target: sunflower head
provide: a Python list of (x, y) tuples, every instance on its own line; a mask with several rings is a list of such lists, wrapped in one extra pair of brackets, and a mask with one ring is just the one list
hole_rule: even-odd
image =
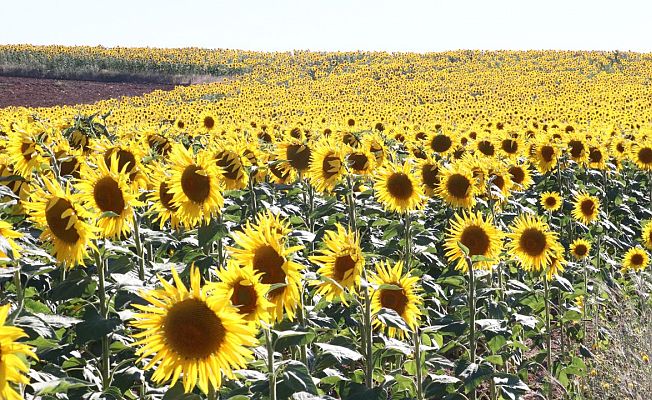
[(476, 203), (475, 195), (476, 189), (472, 172), (462, 166), (451, 166), (442, 170), (440, 182), (436, 193), (448, 204), (454, 207), (467, 208), (472, 208)]
[(11, 307), (9, 303), (0, 307), (0, 370), (3, 372), (0, 381), (0, 398), (10, 400), (19, 400), (23, 398), (12, 386), (15, 385), (25, 385), (29, 384), (29, 376), (27, 375), (30, 369), (28, 359), (38, 360), (37, 356), (28, 345), (18, 342), (19, 339), (29, 336), (19, 327), (5, 325)]
[(585, 193), (581, 193), (576, 196), (572, 212), (573, 217), (582, 223), (587, 225), (596, 220), (599, 214), (600, 202), (596, 196), (592, 196)]
[(647, 248), (647, 249), (652, 250), (652, 220), (649, 220), (643, 227), (641, 236), (643, 245)]
[(325, 140), (318, 143), (315, 148), (308, 172), (308, 177), (313, 186), (320, 192), (327, 193), (332, 191), (341, 178), (345, 170), (343, 157), (341, 151), (333, 144), (331, 140)]
[(580, 260), (584, 259), (589, 256), (590, 250), (591, 250), (591, 246), (590, 242), (584, 239), (581, 238), (574, 240), (570, 247), (570, 252), (576, 260)]
[(417, 178), (412, 171), (410, 166), (407, 162), (402, 165), (398, 165), (393, 163), (383, 166), (377, 173), (374, 179), (374, 188), (380, 202), (386, 210), (393, 211), (401, 213), (418, 209), (423, 206), (425, 198), (422, 187)]
[(642, 271), (648, 266), (649, 262), (649, 256), (647, 252), (640, 247), (633, 247), (628, 250), (625, 254), (623, 258), (622, 265), (622, 272), (631, 271)]
[(541, 204), (545, 210), (551, 212), (559, 210), (563, 206), (563, 201), (560, 194), (557, 192), (552, 192), (548, 191), (541, 194), (540, 199)]
[(247, 361), (252, 358), (252, 351), (248, 348), (257, 344), (255, 327), (247, 322), (234, 306), (230, 305), (230, 298), (207, 294), (207, 287), (201, 285), (199, 270), (191, 266), (190, 277), (190, 291), (184, 285), (176, 271), (172, 269), (174, 285), (161, 278), (162, 288), (141, 292), (141, 297), (150, 304), (145, 305), (137, 304), (133, 305), (140, 311), (135, 314), (135, 320), (130, 324), (141, 331), (133, 335), (137, 340), (133, 345), (140, 346), (136, 352), (141, 361), (148, 361), (143, 369), (155, 369), (152, 380), (159, 383), (171, 380), (171, 386), (181, 377), (186, 394), (191, 392), (196, 385), (206, 394), (210, 387), (217, 389), (221, 386), (223, 374), (232, 379), (234, 369), (244, 368)]
[(521, 214), (513, 221), (511, 232), (506, 235), (510, 239), (509, 248), (509, 252), (515, 256), (525, 271), (538, 271), (550, 265), (550, 261), (554, 254), (554, 250), (558, 244), (556, 234), (550, 230), (549, 226), (538, 216), (534, 216), (527, 214)]
[(22, 234), (13, 230), (13, 226), (9, 223), (0, 219), (0, 262), (6, 260), (17, 259), (20, 255), (20, 251), (23, 249), (14, 241), (22, 236)]
[(458, 244), (462, 243), (469, 251), (468, 257), (480, 256), (485, 259), (473, 263), (474, 269), (489, 269), (497, 263), (499, 255), (502, 249), (502, 243), (503, 233), (493, 225), (493, 221), (491, 217), (484, 218), (480, 212), (474, 213), (461, 212), (461, 214), (456, 213), (451, 221), (451, 225), (447, 233), (445, 245), (447, 258), (451, 262), (456, 262), (456, 269), (460, 270), (464, 273), (468, 271), (468, 264), (464, 253)]

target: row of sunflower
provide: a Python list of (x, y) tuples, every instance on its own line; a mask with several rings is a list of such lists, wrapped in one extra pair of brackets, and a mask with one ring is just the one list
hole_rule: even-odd
[[(261, 71), (242, 81), (219, 88), (209, 85), (74, 108), (3, 111), (0, 166), (2, 205), (3, 300), (2, 319), (0, 366), (7, 372), (0, 384), (3, 398), (42, 397), (191, 398), (200, 394), (209, 398), (401, 398), (466, 397), (515, 398), (534, 390), (549, 395), (558, 389), (580, 393), (588, 352), (609, 344), (597, 328), (612, 295), (637, 296), (647, 291), (649, 251), (652, 247), (652, 188), (652, 137), (648, 128), (621, 115), (598, 122), (549, 122), (530, 113), (527, 119), (478, 115), (468, 100), (459, 100), (455, 123), (436, 123), (435, 111), (415, 106), (413, 115), (429, 115), (422, 124), (408, 123), (407, 109), (376, 106), (384, 112), (367, 114), (346, 91), (351, 77), (321, 66), (325, 83), (342, 79), (336, 87), (348, 99), (312, 109), (317, 103), (304, 95), (314, 89), (319, 100), (332, 99), (330, 91), (300, 77), (286, 88)], [(423, 94), (421, 102), (431, 105), (426, 83), (431, 74), (417, 71), (422, 88), (407, 85), (408, 67), (397, 62), (381, 68), (383, 85), (405, 84), (406, 91)], [(267, 103), (269, 92), (288, 91), (277, 103)], [(378, 72), (358, 66), (361, 79)]]

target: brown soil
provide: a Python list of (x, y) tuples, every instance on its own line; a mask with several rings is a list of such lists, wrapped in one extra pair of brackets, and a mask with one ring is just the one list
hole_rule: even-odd
[(100, 100), (114, 98), (122, 96), (136, 96), (157, 90), (171, 90), (176, 86), (171, 84), (114, 82), (97, 82), (91, 81), (47, 79), (0, 76), (0, 108), (9, 106), (46, 107), (58, 105), (69, 105), (93, 103)]

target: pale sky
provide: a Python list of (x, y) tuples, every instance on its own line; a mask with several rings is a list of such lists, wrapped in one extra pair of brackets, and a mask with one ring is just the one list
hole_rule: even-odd
[(428, 1), (340, 0), (283, 0), (279, 1), (201, 0), (111, 0), (107, 1), (57, 0), (38, 1), (22, 0), (0, 0), (0, 44), (54, 44), (77, 45), (225, 48), (269, 51), (298, 49), (333, 50), (437, 51), (461, 49), (559, 49), (652, 51), (652, 2), (644, 0), (593, 1), (465, 0)]

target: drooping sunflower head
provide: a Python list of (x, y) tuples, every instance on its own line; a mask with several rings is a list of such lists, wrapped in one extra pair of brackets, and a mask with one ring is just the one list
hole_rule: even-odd
[(38, 360), (37, 356), (27, 344), (18, 342), (18, 339), (28, 336), (22, 329), (18, 327), (5, 325), (11, 306), (9, 303), (0, 307), (0, 371), (2, 371), (2, 376), (0, 379), (0, 398), (7, 400), (19, 400), (24, 399), (14, 387), (16, 385), (26, 385), (30, 382), (28, 374), (30, 370), (29, 365), (28, 358)]
[(441, 165), (430, 157), (427, 158), (419, 161), (416, 168), (416, 173), (419, 178), (425, 194), (426, 196), (431, 197), (434, 195), (441, 180), (440, 172)]
[(453, 165), (441, 171), (441, 179), (436, 192), (446, 203), (455, 208), (472, 208), (476, 201), (475, 197), (476, 189), (472, 172), (462, 166)]
[(445, 245), (447, 258), (451, 262), (456, 262), (456, 268), (464, 273), (468, 272), (468, 265), (465, 254), (460, 247), (459, 243), (465, 246), (469, 251), (468, 257), (481, 256), (487, 259), (478, 261), (473, 264), (474, 269), (489, 269), (497, 263), (502, 247), (503, 233), (494, 225), (491, 217), (484, 218), (480, 212), (474, 213), (461, 212), (462, 214), (456, 213), (451, 221), (451, 225), (447, 233)]
[(221, 173), (224, 186), (226, 190), (236, 190), (246, 188), (248, 184), (249, 176), (246, 172), (245, 166), (246, 158), (242, 157), (236, 145), (230, 145), (226, 144), (218, 147), (214, 153), (214, 159)]
[(8, 141), (6, 147), (6, 151), (13, 169), (15, 173), (25, 178), (29, 178), (33, 170), (40, 166), (44, 160), (42, 154), (43, 150), (37, 140), (38, 132), (26, 127), (25, 130), (19, 129), (10, 132)]
[(365, 262), (357, 235), (337, 223), (335, 231), (328, 230), (324, 233), (323, 246), (318, 255), (310, 257), (310, 261), (319, 266), (316, 274), (328, 278), (327, 280), (318, 280), (311, 283), (317, 287), (317, 293), (324, 296), (327, 301), (331, 301), (335, 298), (347, 304), (344, 290), (355, 291), (359, 286), (362, 269), (364, 268)]
[(533, 163), (541, 174), (544, 174), (554, 169), (558, 162), (560, 155), (559, 145), (543, 137), (542, 139), (535, 141), (533, 159)]
[(579, 193), (575, 198), (572, 213), (573, 217), (582, 223), (587, 225), (596, 220), (599, 214), (600, 202), (596, 196), (592, 196), (586, 193)]
[(413, 172), (409, 163), (405, 162), (402, 166), (394, 163), (389, 163), (378, 170), (374, 179), (374, 187), (378, 200), (383, 206), (387, 210), (401, 213), (418, 209), (423, 206), (425, 198), (422, 186), (418, 183), (420, 182)]
[(362, 147), (368, 149), (369, 151), (375, 158), (374, 163), (376, 165), (382, 165), (388, 157), (388, 149), (384, 137), (377, 133), (373, 133), (364, 137), (363, 142), (364, 142)]
[(92, 157), (89, 162), (83, 165), (81, 171), (81, 178), (75, 186), (79, 193), (79, 197), (88, 209), (92, 209), (101, 237), (112, 238), (129, 233), (133, 222), (133, 207), (141, 204), (136, 198), (132, 188), (128, 183), (128, 178), (125, 174), (118, 171), (117, 157), (115, 153), (111, 156), (112, 162), (109, 168), (102, 155)]
[(511, 232), (506, 235), (510, 240), (509, 246), (510, 253), (517, 259), (524, 270), (529, 271), (539, 271), (549, 265), (554, 252), (554, 248), (558, 245), (556, 234), (550, 230), (549, 226), (538, 216), (526, 214), (522, 214), (515, 219), (512, 225)]
[(585, 136), (580, 134), (571, 134), (567, 139), (566, 143), (568, 152), (571, 159), (579, 164), (583, 164), (588, 161), (589, 151)]
[(171, 175), (163, 164), (158, 163), (154, 163), (150, 166), (148, 174), (152, 189), (148, 194), (149, 211), (156, 216), (155, 219), (159, 220), (161, 230), (167, 221), (170, 221), (171, 227), (175, 229), (179, 226), (180, 222), (176, 214), (178, 207), (173, 202), (173, 195), (170, 189), (170, 179)]
[(558, 210), (563, 206), (563, 201), (560, 194), (556, 192), (547, 191), (542, 193), (540, 197), (540, 202), (543, 207), (546, 211), (553, 212)]
[(578, 238), (571, 244), (570, 248), (570, 252), (576, 260), (580, 260), (584, 259), (589, 256), (590, 250), (591, 250), (591, 246), (590, 242), (582, 238)]
[[(371, 271), (369, 278), (369, 282), (374, 289), (371, 300), (371, 309), (372, 315), (376, 315), (384, 308), (392, 310), (402, 317), (406, 324), (410, 329), (414, 329), (418, 326), (421, 315), (421, 311), (419, 307), (423, 302), (419, 295), (417, 285), (419, 278), (403, 272), (403, 263), (399, 261), (392, 266), (389, 262), (384, 261), (376, 262), (375, 269), (375, 273)], [(382, 328), (387, 328), (387, 332), (388, 336), (401, 338), (407, 333), (394, 327), (385, 327), (381, 320), (375, 319), (373, 324), (377, 329)], [(382, 285), (386, 285), (385, 287), (381, 288)]]
[(267, 300), (266, 295), (269, 289), (269, 285), (263, 284), (252, 268), (243, 268), (232, 262), (228, 262), (227, 268), (216, 271), (220, 281), (216, 283), (207, 284), (207, 290), (210, 295), (221, 299), (226, 298), (230, 300), (231, 305), (235, 307), (240, 315), (247, 321), (256, 326), (263, 324), (269, 324), (271, 319), (269, 311), (275, 306)]
[(184, 285), (176, 271), (172, 269), (174, 286), (160, 277), (162, 288), (141, 292), (140, 296), (150, 304), (145, 305), (133, 304), (140, 311), (135, 314), (135, 319), (131, 324), (142, 331), (132, 335), (138, 340), (133, 344), (140, 347), (135, 351), (142, 361), (147, 361), (144, 369), (155, 369), (151, 379), (155, 382), (160, 383), (170, 381), (172, 386), (181, 377), (186, 394), (191, 392), (196, 385), (206, 394), (210, 388), (218, 389), (222, 382), (222, 374), (233, 379), (233, 369), (244, 368), (246, 362), (252, 358), (252, 352), (249, 347), (256, 345), (256, 328), (247, 322), (230, 303), (228, 297), (220, 297), (207, 294), (206, 287), (201, 285), (199, 271), (193, 267), (190, 272), (190, 291)]
[(564, 256), (564, 249), (562, 245), (558, 243), (556, 243), (552, 250), (550, 258), (547, 264), (545, 269), (546, 275), (546, 279), (550, 281), (554, 277), (564, 271), (564, 267), (566, 263)]
[(529, 163), (516, 163), (508, 166), (508, 171), (510, 175), (511, 180), (514, 184), (518, 190), (524, 191), (528, 189), (534, 182), (529, 167)]
[(592, 142), (589, 146), (588, 153), (588, 164), (589, 168), (600, 170), (604, 170), (606, 168), (608, 157), (607, 153), (605, 152), (600, 144), (596, 142)]
[(642, 271), (648, 266), (649, 262), (649, 256), (646, 251), (642, 248), (637, 246), (629, 249), (625, 254), (623, 258), (622, 265), (622, 272), (631, 271)]
[(219, 213), (224, 203), (222, 194), (223, 184), (220, 178), (220, 174), (212, 157), (206, 151), (200, 151), (194, 156), (190, 150), (179, 144), (174, 146), (170, 155), (171, 173), (169, 191), (173, 196), (172, 203), (177, 208), (177, 215), (183, 226), (193, 227), (203, 222), (208, 223), (212, 217)]
[(277, 145), (276, 158), (280, 161), (279, 166), (282, 169), (286, 170), (291, 169), (300, 174), (307, 172), (312, 158), (312, 150), (308, 144), (300, 141), (291, 139), (293, 140), (287, 140), (282, 142)]
[(89, 250), (94, 248), (93, 239), (95, 239), (95, 231), (87, 221), (91, 215), (81, 206), (77, 196), (72, 194), (69, 187), (64, 188), (55, 180), (43, 177), (45, 188), (37, 187), (32, 194), (29, 201), (25, 203), (25, 207), (29, 212), (30, 218), (42, 232), (40, 238), (51, 246), (52, 255), (67, 268), (71, 268), (77, 265), (84, 265), (84, 259), (88, 257)]
[(376, 157), (369, 152), (368, 150), (363, 148), (357, 149), (349, 148), (345, 155), (346, 163), (346, 168), (350, 173), (360, 175), (370, 175), (377, 166), (376, 162)]
[(332, 140), (323, 140), (318, 143), (315, 148), (308, 172), (308, 177), (311, 183), (316, 190), (323, 193), (328, 193), (333, 190), (345, 172), (343, 156), (340, 150), (332, 142)]
[(239, 265), (246, 268), (252, 268), (262, 284), (271, 285), (266, 297), (275, 305), (270, 311), (273, 321), (281, 321), (285, 313), (291, 321), (294, 317), (296, 308), (299, 302), (301, 288), (301, 271), (304, 267), (291, 259), (292, 254), (300, 250), (302, 246), (287, 247), (285, 239), (278, 232), (277, 228), (270, 223), (268, 219), (261, 219), (258, 224), (247, 223), (243, 229), (232, 234), (233, 239), (237, 246), (229, 248), (233, 260)]
[(0, 262), (8, 260), (16, 259), (20, 256), (21, 246), (16, 243), (14, 239), (22, 238), (22, 234), (13, 230), (13, 226), (9, 223), (0, 219)]

